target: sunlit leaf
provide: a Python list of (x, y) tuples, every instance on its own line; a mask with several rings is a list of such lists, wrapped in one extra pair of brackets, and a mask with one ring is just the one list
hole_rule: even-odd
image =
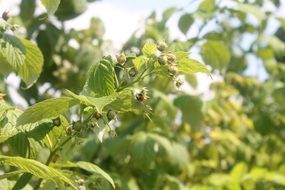
[(45, 165), (37, 161), (20, 157), (10, 157), (8, 156), (0, 155), (0, 161), (8, 165), (16, 167), (20, 169), (24, 172), (30, 173), (40, 178), (46, 179), (50, 179), (55, 181), (59, 181), (61, 180), (65, 182), (75, 189), (77, 189), (74, 183), (69, 179), (61, 172), (60, 171), (53, 168)]
[(151, 57), (156, 54), (157, 50), (156, 45), (149, 40), (145, 43), (145, 44), (142, 49), (143, 54), (148, 57)]
[(22, 125), (30, 123), (34, 123), (41, 120), (49, 118), (56, 117), (66, 112), (73, 106), (79, 103), (79, 101), (73, 98), (69, 97), (59, 97), (61, 98), (56, 98), (48, 99), (44, 101), (37, 103), (30, 107), (22, 114), (20, 116), (17, 121), (17, 126)]
[(45, 7), (49, 15), (51, 15), (55, 13), (59, 5), (61, 0), (41, 0), (42, 3)]
[(203, 60), (204, 60), (206, 64), (211, 65), (213, 68), (218, 69), (224, 69), (228, 65), (230, 60), (231, 54), (228, 48), (225, 44), (224, 42), (220, 41), (208, 40), (201, 48)]
[(99, 63), (94, 64), (90, 69), (89, 71), (87, 83), (86, 82), (85, 88), (89, 89), (91, 91), (97, 96), (99, 97), (106, 96), (110, 95), (115, 92), (115, 76), (113, 64), (110, 60), (106, 59), (102, 59)]

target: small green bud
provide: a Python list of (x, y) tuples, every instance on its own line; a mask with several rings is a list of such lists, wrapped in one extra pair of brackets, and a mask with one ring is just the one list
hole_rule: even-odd
[(157, 42), (157, 48), (159, 51), (163, 51), (168, 47), (166, 43), (162, 41), (158, 41), (160, 42)]
[(126, 61), (126, 57), (124, 53), (123, 53), (116, 55), (117, 62), (121, 64), (125, 63)]

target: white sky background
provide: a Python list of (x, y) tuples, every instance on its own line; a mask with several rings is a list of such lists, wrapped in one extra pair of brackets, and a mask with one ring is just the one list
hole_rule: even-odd
[[(184, 8), (191, 9), (193, 5), (188, 3), (194, 0), (102, 0), (94, 3), (90, 3), (87, 11), (75, 19), (66, 23), (66, 27), (78, 29), (87, 28), (92, 17), (96, 16), (102, 19), (106, 29), (105, 38), (111, 40), (116, 50), (120, 49), (124, 42), (129, 39), (130, 35), (137, 29), (143, 26), (144, 20), (154, 9), (159, 13), (161, 13), (166, 9), (172, 6), (175, 6), (179, 8)], [(193, 89), (186, 87), (186, 90), (196, 94), (203, 92), (207, 96), (209, 96), (209, 87), (210, 83), (217, 80), (222, 80), (214, 75), (213, 80), (209, 77), (203, 74), (198, 74), (199, 84), (198, 88), (195, 92)], [(19, 12), (17, 4), (19, 4), (20, 0), (0, 0), (0, 13), (7, 10), (12, 14), (16, 14)], [(170, 30), (171, 37), (176, 38), (185, 39), (185, 37), (179, 30), (177, 26), (177, 22), (179, 18), (178, 15), (170, 19), (168, 23)], [(14, 75), (10, 76), (7, 81), (12, 87), (10, 91), (14, 96), (15, 103), (17, 103), (25, 107), (26, 105), (17, 94), (13, 87), (18, 87), (19, 79)], [(285, 4), (282, 0), (283, 4), (282, 9), (278, 14), (284, 16), (285, 14)], [(192, 56), (195, 58), (200, 59), (199, 52), (193, 52)], [(38, 11), (42, 11), (44, 7), (40, 7)], [(196, 4), (200, 2), (196, 0)], [(191, 30), (189, 35), (192, 35)], [(228, 0), (222, 0), (226, 2)], [(194, 31), (193, 30), (195, 36), (195, 29)]]

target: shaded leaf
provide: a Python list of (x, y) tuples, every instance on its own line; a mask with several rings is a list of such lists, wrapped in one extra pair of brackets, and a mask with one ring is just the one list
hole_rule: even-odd
[(188, 122), (192, 127), (196, 128), (200, 126), (201, 126), (203, 120), (202, 107), (202, 102), (198, 97), (186, 95), (184, 95), (177, 97), (174, 101), (174, 105), (178, 107), (182, 112), (183, 115), (182, 118), (184, 122)]
[(194, 20), (191, 14), (185, 14), (181, 16), (178, 22), (178, 26), (181, 32), (186, 35), (191, 25), (193, 24)]

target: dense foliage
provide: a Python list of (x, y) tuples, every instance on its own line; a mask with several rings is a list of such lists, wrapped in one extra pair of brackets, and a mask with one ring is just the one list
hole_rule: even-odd
[[(110, 52), (111, 44), (104, 39), (104, 26), (100, 18), (91, 18), (89, 28), (82, 30), (66, 29), (65, 23), (83, 14), (89, 3), (101, 3), (90, 0), (40, 0), (46, 9), (46, 13), (36, 14), (36, 0), (22, 0), (19, 7), (20, 13), (11, 17), (5, 12), (0, 20), (0, 170), (0, 189), (84, 189), (161, 190), (250, 190), (285, 189), (285, 106), (284, 102), (285, 86), (285, 19), (274, 14), (279, 10), (280, 1), (260, 0), (243, 1), (227, 0), (202, 0), (189, 2), (192, 9), (175, 7), (165, 10), (161, 16), (154, 12), (146, 20), (143, 31), (135, 32), (117, 55), (106, 55), (105, 52)], [(5, 78), (13, 72), (22, 80), (17, 90), (29, 106), (25, 108), (17, 107), (14, 102)], [(222, 78), (211, 83), (210, 97), (194, 93), (200, 82), (197, 78), (198, 71), (210, 78)], [(168, 21), (174, 16), (179, 16), (177, 26), (185, 36), (185, 40), (171, 39), (169, 35)], [(198, 52), (204, 63), (192, 58), (191, 52)]]

